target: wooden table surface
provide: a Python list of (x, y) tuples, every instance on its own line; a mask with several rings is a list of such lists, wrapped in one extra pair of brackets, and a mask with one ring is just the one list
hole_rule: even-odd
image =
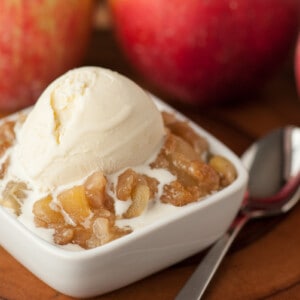
[[(300, 299), (300, 205), (286, 216), (266, 221), (256, 221), (248, 225), (234, 244), (208, 289), (204, 299), (244, 299)], [(171, 99), (163, 98), (222, 141), (239, 155), (255, 140), (275, 128), (289, 124), (294, 124), (300, 126), (300, 102), (297, 96), (293, 77), (292, 60), (290, 60), (266, 86), (260, 93), (248, 100), (244, 99), (235, 104), (208, 108), (192, 109), (183, 105), (172, 103)], [(105, 300), (116, 299), (173, 299), (189, 277), (203, 257), (203, 252), (160, 272), (124, 288), (96, 298)], [(73, 299), (57, 292), (39, 280), (21, 265), (1, 247), (0, 250), (0, 299)], [(118, 71), (130, 77), (146, 88), (150, 88), (129, 66), (115, 42), (111, 30), (107, 29), (94, 29), (92, 39), (85, 61), (85, 65), (96, 65), (110, 68)], [(151, 90), (161, 96), (156, 90)]]

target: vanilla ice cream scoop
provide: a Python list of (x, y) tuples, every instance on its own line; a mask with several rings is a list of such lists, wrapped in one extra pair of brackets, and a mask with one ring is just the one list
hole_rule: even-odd
[(126, 167), (134, 166), (144, 163), (161, 146), (164, 134), (164, 128), (161, 115), (148, 94), (133, 82), (120, 74), (106, 69), (95, 67), (84, 67), (70, 71), (56, 80), (45, 90), (28, 116), (19, 133), (14, 155), (23, 174), (41, 189), (46, 190), (84, 178), (96, 170), (101, 170), (106, 174), (110, 174)]

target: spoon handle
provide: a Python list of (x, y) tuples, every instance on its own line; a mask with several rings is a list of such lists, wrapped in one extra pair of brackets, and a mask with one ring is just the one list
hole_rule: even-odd
[(190, 278), (181, 290), (175, 299), (178, 300), (199, 300), (203, 295), (207, 287), (232, 243), (237, 235), (250, 218), (246, 215), (243, 215), (235, 219), (229, 230), (214, 244), (194, 272)]

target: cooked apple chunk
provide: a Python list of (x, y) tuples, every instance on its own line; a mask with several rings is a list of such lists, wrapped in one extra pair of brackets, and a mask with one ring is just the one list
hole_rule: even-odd
[(91, 215), (91, 210), (89, 205), (88, 200), (85, 194), (85, 190), (84, 186), (76, 186), (72, 188), (62, 192), (58, 195), (57, 200), (58, 198), (58, 202), (62, 207), (62, 208), (68, 215), (76, 225), (83, 223), (86, 219), (88, 217)]
[(59, 212), (51, 208), (52, 198), (50, 195), (46, 196), (46, 197), (35, 202), (33, 208), (33, 213), (35, 217), (35, 222), (37, 226), (49, 228), (53, 228), (64, 224), (65, 222), (63, 215)]
[(125, 214), (122, 216), (125, 218), (131, 218), (139, 216), (145, 211), (148, 205), (148, 203), (150, 199), (151, 194), (150, 193), (150, 188), (146, 185), (142, 184), (138, 184), (134, 189), (132, 193), (132, 203), (129, 207)]
[(4, 206), (4, 207), (12, 209), (13, 211), (16, 215), (20, 215), (21, 211), (21, 206), (23, 202), (26, 198), (26, 196), (28, 189), (27, 185), (25, 183), (17, 181), (9, 181), (6, 185), (4, 190), (2, 194), (2, 198), (0, 200), (0, 205)]

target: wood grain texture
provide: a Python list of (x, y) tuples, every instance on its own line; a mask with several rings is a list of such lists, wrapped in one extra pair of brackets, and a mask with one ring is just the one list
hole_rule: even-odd
[[(271, 221), (253, 222), (245, 229), (226, 258), (209, 288), (204, 298), (210, 300), (229, 299), (233, 300), (270, 299), (300, 299), (300, 236), (298, 228), (300, 228), (300, 208), (299, 206), (287, 216)], [(192, 109), (181, 104), (174, 103), (163, 95), (149, 86), (130, 68), (114, 40), (112, 32), (107, 28), (103, 30), (95, 30), (84, 65), (96, 65), (111, 68), (128, 76), (164, 99), (222, 141), (239, 155), (255, 140), (274, 128), (290, 124), (300, 125), (300, 102), (297, 96), (293, 78), (292, 59), (287, 63), (261, 93), (252, 98), (234, 103), (207, 108)], [(132, 299), (146, 300), (159, 299), (167, 300), (174, 298), (203, 257), (203, 253), (194, 256), (169, 268), (122, 289), (94, 298), (99, 300)], [(38, 279), (22, 266), (2, 248), (0, 248), (0, 299), (54, 299), (61, 300), (72, 299), (53, 290)]]

